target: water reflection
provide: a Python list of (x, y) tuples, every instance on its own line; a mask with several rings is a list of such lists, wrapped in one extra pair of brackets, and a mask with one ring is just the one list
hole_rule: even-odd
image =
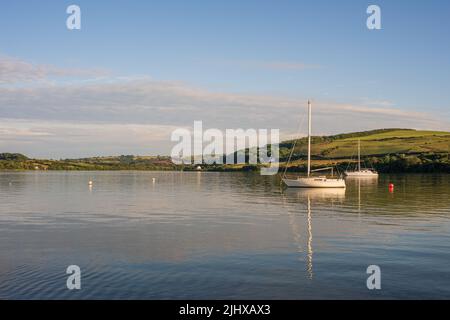
[(378, 176), (346, 176), (345, 178), (346, 182), (353, 182), (358, 181), (367, 184), (377, 184), (378, 180)]
[[(339, 188), (328, 188), (306, 189), (299, 189), (287, 188), (282, 194), (284, 205), (288, 200), (292, 205), (292, 202), (302, 204), (306, 204), (306, 268), (309, 280), (312, 280), (314, 275), (313, 268), (313, 256), (314, 252), (313, 247), (313, 226), (312, 215), (313, 211), (312, 204), (312, 200), (316, 203), (327, 202), (332, 208), (335, 203), (342, 203), (345, 198), (345, 189)], [(301, 234), (299, 230), (301, 230), (294, 215), (289, 209), (289, 222), (296, 245), (300, 252), (302, 252), (301, 238)]]
[(361, 187), (363, 187), (367, 194), (371, 190), (373, 191), (378, 185), (378, 176), (347, 176), (346, 178), (346, 182), (347, 186), (352, 187), (356, 187), (357, 191), (357, 207), (358, 217), (360, 220), (361, 212)]
[(285, 195), (290, 198), (295, 198), (298, 200), (304, 200), (308, 199), (315, 201), (332, 201), (330, 202), (337, 201), (341, 202), (345, 199), (346, 189), (344, 188), (306, 188), (302, 189), (302, 188), (297, 189), (293, 188), (289, 188), (284, 191)]
[(313, 238), (312, 233), (312, 227), (311, 208), (311, 204), (310, 195), (308, 195), (307, 204), (307, 212), (308, 232), (308, 241), (307, 246), (308, 250), (307, 259), (307, 269), (309, 276), (310, 279), (314, 278), (313, 277), (313, 251), (312, 242)]
[[(280, 193), (279, 179), (248, 173), (169, 172), (30, 172), (26, 173), (0, 173), (0, 298), (74, 298), (65, 288), (65, 266), (77, 262), (90, 277), (78, 298), (239, 299), (366, 298), (373, 294), (365, 288), (365, 271), (368, 264), (375, 263), (386, 267), (389, 286), (383, 289), (379, 296), (386, 298), (450, 297), (448, 262), (450, 258), (450, 180), (448, 175), (381, 175), (378, 180), (364, 179), (347, 179), (347, 189), (287, 189)], [(387, 185), (395, 183), (395, 193), (389, 194)], [(86, 183), (93, 179), (95, 188), (91, 191)]]

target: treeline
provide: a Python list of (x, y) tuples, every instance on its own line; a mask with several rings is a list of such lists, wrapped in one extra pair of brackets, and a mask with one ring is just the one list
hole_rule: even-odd
[(372, 164), (374, 168), (381, 172), (389, 173), (404, 172), (424, 172), (422, 173), (441, 172), (450, 173), (450, 165), (448, 153), (422, 153), (424, 154), (412, 155), (408, 154), (390, 155), (386, 155), (382, 157), (368, 159), (368, 162)]
[(24, 155), (19, 153), (0, 153), (0, 162), (1, 160), (6, 161), (25, 161), (29, 158)]
[(159, 170), (177, 170), (177, 167), (171, 161), (169, 157), (138, 157), (130, 155), (126, 155), (115, 157), (101, 157), (78, 159), (45, 160), (39, 159), (32, 159), (20, 154), (14, 154), (2, 153), (0, 156), (0, 170), (87, 170)]
[[(425, 153), (414, 155), (408, 154), (388, 155), (377, 157), (362, 158), (363, 166), (376, 169), (379, 173), (450, 173), (450, 163), (448, 153)], [(356, 164), (354, 161), (350, 162), (346, 160), (330, 160), (330, 165), (333, 161), (337, 171), (342, 172), (350, 168), (355, 168)], [(306, 164), (300, 164), (302, 165), (291, 166), (286, 170), (289, 172), (299, 172), (306, 171)], [(312, 169), (319, 168), (314, 165), (313, 161)], [(282, 163), (282, 171), (285, 168)]]
[(362, 137), (379, 134), (389, 132), (400, 130), (403, 131), (415, 131), (414, 129), (394, 128), (389, 128), (387, 129), (378, 129), (366, 131), (359, 132), (345, 133), (335, 135), (326, 137), (327, 138), (331, 141), (340, 139), (357, 138)]
[[(130, 155), (115, 157), (55, 160), (40, 160), (32, 159), (20, 154), (12, 154), (0, 153), (0, 170), (104, 170), (147, 170), (151, 171), (176, 170), (192, 171), (197, 170), (198, 165), (174, 165), (169, 157), (138, 157)], [(385, 173), (416, 172), (429, 173), (450, 173), (450, 163), (448, 153), (421, 153), (419, 154), (390, 154), (382, 156), (376, 156), (366, 157), (362, 159), (366, 166), (375, 168), (378, 172)], [(258, 171), (262, 165), (252, 165), (247, 163), (240, 165), (214, 164), (208, 165), (202, 164), (200, 168), (204, 171), (217, 171), (221, 172), (240, 171)], [(330, 165), (336, 166), (338, 171), (342, 172), (347, 169), (355, 166), (355, 162), (343, 159), (327, 159)], [(306, 171), (306, 163), (298, 165), (291, 165), (286, 169), (290, 172), (297, 172)], [(286, 164), (286, 156), (281, 159), (280, 167), (280, 171), (284, 171)], [(296, 155), (295, 158), (306, 160), (305, 155)], [(313, 159), (321, 159), (317, 156), (313, 156)], [(246, 154), (246, 159), (248, 162), (248, 154)], [(313, 161), (313, 169), (316, 168)]]

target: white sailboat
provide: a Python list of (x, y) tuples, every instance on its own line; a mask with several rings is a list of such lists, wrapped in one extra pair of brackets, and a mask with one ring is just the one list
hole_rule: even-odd
[(361, 162), (360, 145), (360, 141), (358, 138), (358, 165), (357, 170), (347, 170), (344, 172), (345, 176), (350, 177), (378, 177), (378, 173), (375, 170), (366, 168), (361, 168)]
[(312, 102), (308, 101), (308, 148), (307, 171), (307, 177), (298, 177), (293, 179), (289, 178), (283, 178), (282, 180), (287, 187), (306, 188), (346, 188), (345, 180), (341, 178), (328, 178), (325, 176), (311, 176), (312, 172), (322, 171), (331, 169), (333, 168), (324, 168), (313, 170), (311, 170), (311, 103)]

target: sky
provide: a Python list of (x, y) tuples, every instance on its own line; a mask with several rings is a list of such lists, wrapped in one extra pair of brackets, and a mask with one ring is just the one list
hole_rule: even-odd
[[(169, 154), (175, 142), (170, 141), (171, 133), (178, 128), (192, 128), (194, 120), (202, 120), (204, 128), (280, 129), (281, 139), (295, 137), (309, 98), (313, 101), (313, 134), (328, 134), (394, 127), (450, 131), (450, 2), (445, 0), (343, 1), (208, 0), (124, 1), (33, 1), (2, 2), (0, 9), (0, 152), (19, 152), (35, 158), (71, 158), (100, 155), (138, 154), (143, 155)], [(81, 9), (81, 30), (68, 30), (66, 7), (76, 3)], [(381, 8), (381, 30), (368, 30), (366, 8), (373, 3)], [(307, 132), (304, 124), (300, 134)]]

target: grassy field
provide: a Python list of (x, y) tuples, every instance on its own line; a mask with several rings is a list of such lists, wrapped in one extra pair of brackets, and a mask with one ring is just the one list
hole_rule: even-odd
[[(380, 132), (378, 130), (358, 133), (354, 133), (325, 137), (313, 137), (312, 153), (313, 155), (329, 159), (352, 158), (357, 154), (358, 139), (361, 141), (361, 156), (379, 156), (389, 154), (409, 154), (432, 153), (444, 153), (449, 152), (450, 146), (450, 132), (430, 131), (419, 131), (404, 129), (387, 129)], [(295, 158), (300, 157), (305, 155), (307, 151), (307, 142), (306, 138), (297, 140), (296, 147), (294, 151)], [(294, 141), (282, 143), (282, 159), (286, 156), (288, 148), (290, 150)]]

